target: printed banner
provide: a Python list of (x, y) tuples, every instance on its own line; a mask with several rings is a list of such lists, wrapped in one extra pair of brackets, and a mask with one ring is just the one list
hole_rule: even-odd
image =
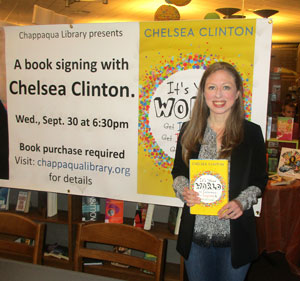
[[(9, 126), (9, 180), (0, 180), (0, 186), (102, 197), (166, 205), (182, 205), (179, 199), (175, 198), (170, 172), (172, 167), (178, 133), (183, 122), (189, 119), (199, 82), (205, 69), (214, 61), (227, 61), (237, 67), (243, 79), (245, 91), (244, 99), (247, 118), (265, 127), (266, 109), (272, 26), (266, 19), (254, 20), (213, 20), (134, 23), (120, 23), (7, 27), (1, 30), (1, 47), (5, 55), (1, 57), (1, 80), (6, 81), (1, 87), (1, 99), (6, 103)], [(259, 97), (260, 113), (256, 114), (256, 101)]]

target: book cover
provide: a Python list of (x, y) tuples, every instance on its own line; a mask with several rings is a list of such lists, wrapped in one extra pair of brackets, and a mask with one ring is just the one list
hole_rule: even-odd
[(268, 157), (268, 173), (275, 173), (277, 172), (278, 164), (278, 158), (276, 157)]
[(146, 203), (142, 203), (138, 202), (136, 205), (136, 208), (134, 220), (134, 226), (140, 228), (144, 228), (145, 222), (148, 206), (148, 204)]
[(154, 211), (155, 207), (155, 204), (148, 204), (148, 206), (145, 220), (144, 229), (146, 230), (150, 230), (153, 225), (154, 225), (153, 216)]
[(100, 218), (100, 198), (92, 196), (83, 196), (82, 199), (82, 221), (98, 221)]
[(48, 192), (47, 195), (47, 216), (50, 217), (57, 215), (58, 210), (57, 209), (57, 193), (52, 192)]
[(180, 224), (181, 220), (182, 211), (182, 207), (177, 207), (171, 206), (170, 209), (168, 220), (168, 228), (172, 234), (178, 235), (179, 231)]
[(285, 176), (300, 179), (300, 149), (296, 149), (284, 147), (282, 147), (280, 156), (279, 161), (277, 172), (280, 176)]
[(209, 160), (192, 159), (190, 162), (190, 188), (198, 192), (201, 202), (200, 204), (197, 204), (190, 208), (191, 214), (210, 215), (217, 215), (218, 211), (228, 202), (228, 160)]
[(26, 214), (29, 210), (31, 194), (31, 191), (19, 191), (17, 202), (16, 209), (16, 211), (25, 212)]
[(0, 210), (8, 210), (9, 208), (9, 202), (10, 188), (6, 188), (2, 187), (1, 189), (0, 187)]
[(123, 223), (124, 202), (123, 200), (118, 200), (106, 198), (105, 205), (105, 223)]
[(289, 185), (295, 182), (296, 180), (296, 178), (292, 177), (281, 176), (277, 174), (276, 174), (269, 176), (270, 181), (270, 185), (272, 186)]
[(293, 138), (293, 130), (294, 118), (290, 117), (277, 117), (277, 139), (280, 140), (292, 140)]

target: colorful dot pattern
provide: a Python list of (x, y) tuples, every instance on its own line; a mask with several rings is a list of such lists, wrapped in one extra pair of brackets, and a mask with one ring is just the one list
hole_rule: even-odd
[[(151, 131), (151, 127), (149, 121), (149, 111), (152, 98), (161, 83), (176, 72), (191, 69), (201, 69), (205, 70), (210, 64), (220, 61), (226, 61), (230, 63), (236, 68), (236, 64), (232, 61), (220, 55), (205, 55), (189, 53), (185, 54), (180, 53), (179, 56), (175, 56), (165, 57), (159, 54), (161, 58), (158, 65), (150, 66), (145, 72), (141, 81), (139, 96), (139, 126), (138, 130), (139, 138), (139, 145), (144, 145), (144, 152), (146, 157), (149, 157), (153, 160), (156, 167), (164, 169), (171, 170), (173, 165), (173, 158), (169, 157), (159, 146), (154, 137)], [(251, 115), (251, 107), (252, 97), (251, 86), (248, 79), (249, 74), (240, 73), (243, 81), (244, 93), (244, 101), (245, 115), (246, 119), (250, 119)], [(149, 59), (146, 56), (145, 59)]]

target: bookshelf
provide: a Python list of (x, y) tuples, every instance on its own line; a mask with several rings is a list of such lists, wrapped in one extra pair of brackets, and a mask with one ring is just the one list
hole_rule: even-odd
[[(68, 232), (69, 261), (46, 256), (43, 257), (43, 264), (45, 265), (64, 269), (73, 270), (73, 260), (75, 245), (77, 224), (82, 222), (82, 196), (67, 194), (67, 210), (62, 210), (58, 209), (58, 214), (52, 217), (47, 217), (47, 192), (38, 191), (38, 206), (35, 207), (31, 206), (28, 213), (21, 213), (25, 216), (37, 221), (62, 225), (66, 225)], [(114, 266), (110, 267), (92, 266), (86, 267), (85, 272), (111, 277), (124, 279), (124, 269)], [(183, 262), (181, 259), (181, 264), (166, 262), (165, 266), (164, 281), (176, 281), (183, 280)], [(151, 230), (146, 230), (159, 237), (169, 240), (177, 240), (177, 235), (172, 234), (169, 230), (167, 222), (154, 222), (154, 224), (151, 228)], [(144, 273), (138, 273), (133, 270), (126, 275), (128, 280), (136, 281), (141, 280), (145, 281), (148, 280), (153, 280), (152, 276)], [(124, 217), (124, 223), (133, 225), (134, 218), (128, 218)], [(100, 214), (100, 222), (104, 222), (105, 218), (105, 214)], [(15, 212), (15, 206), (10, 205), (9, 212)]]
[(270, 174), (274, 174), (277, 172), (277, 168), (280, 155), (282, 147), (286, 147), (298, 149), (299, 144), (299, 140), (279, 140), (275, 138), (271, 138), (266, 141), (268, 160), (268, 173)]

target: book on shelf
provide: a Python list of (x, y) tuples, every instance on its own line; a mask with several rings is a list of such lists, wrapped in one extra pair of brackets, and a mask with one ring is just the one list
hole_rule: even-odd
[(56, 215), (57, 215), (58, 210), (57, 209), (57, 193), (51, 192), (47, 192), (47, 217), (52, 217)]
[(46, 246), (46, 251), (44, 252), (44, 256), (48, 256), (60, 259), (69, 260), (68, 251), (68, 247), (57, 244), (59, 243), (55, 243)]
[(25, 213), (29, 212), (30, 203), (31, 195), (31, 191), (19, 191), (18, 196), (16, 208), (16, 211), (25, 212)]
[(123, 223), (124, 204), (124, 202), (123, 200), (119, 200), (106, 198), (105, 203), (105, 223)]
[(14, 242), (19, 243), (24, 243), (31, 246), (34, 246), (34, 239), (31, 239), (23, 237), (18, 237), (18, 238), (14, 240)]
[(297, 179), (300, 179), (300, 149), (296, 149), (284, 147), (282, 147), (277, 170), (278, 175), (283, 176), (289, 177)]
[(199, 195), (201, 202), (190, 207), (190, 214), (211, 215), (217, 215), (219, 210), (226, 204), (228, 203), (228, 160), (210, 160), (190, 159), (190, 188), (196, 191)]
[(182, 207), (178, 207), (172, 206), (170, 208), (168, 220), (168, 228), (172, 234), (178, 235), (179, 231), (180, 224), (181, 220), (182, 211)]
[(153, 215), (155, 207), (155, 204), (150, 204), (149, 202), (148, 206), (145, 220), (144, 227), (145, 230), (150, 230), (154, 223), (153, 220)]
[(266, 135), (267, 139), (270, 139), (271, 138), (272, 128), (272, 118), (273, 117), (269, 116), (267, 118), (267, 131)]
[(90, 258), (83, 258), (83, 265), (87, 266), (98, 265), (103, 265), (103, 261), (98, 259)]
[[(114, 246), (114, 247), (113, 251), (117, 253), (128, 255), (131, 255), (131, 249), (126, 248), (118, 246)], [(117, 262), (111, 262), (112, 265), (124, 268), (129, 268), (129, 265), (122, 264)]]
[(98, 221), (100, 218), (100, 198), (92, 196), (83, 196), (82, 199), (82, 221)]
[(142, 203), (138, 202), (137, 204), (136, 202), (136, 207), (134, 221), (134, 226), (140, 228), (144, 228), (145, 222), (148, 206), (148, 204), (146, 203)]
[(275, 173), (277, 172), (278, 162), (278, 158), (276, 157), (268, 157), (268, 173)]
[(9, 208), (9, 202), (10, 188), (0, 187), (0, 210), (8, 210)]
[[(144, 259), (154, 261), (156, 261), (157, 257), (154, 255), (147, 253), (144, 254)], [(144, 268), (143, 272), (148, 274), (152, 274), (153, 276), (154, 272), (149, 271), (145, 269)]]
[(293, 130), (294, 118), (290, 117), (277, 117), (277, 139), (280, 140), (292, 140), (293, 138)]

